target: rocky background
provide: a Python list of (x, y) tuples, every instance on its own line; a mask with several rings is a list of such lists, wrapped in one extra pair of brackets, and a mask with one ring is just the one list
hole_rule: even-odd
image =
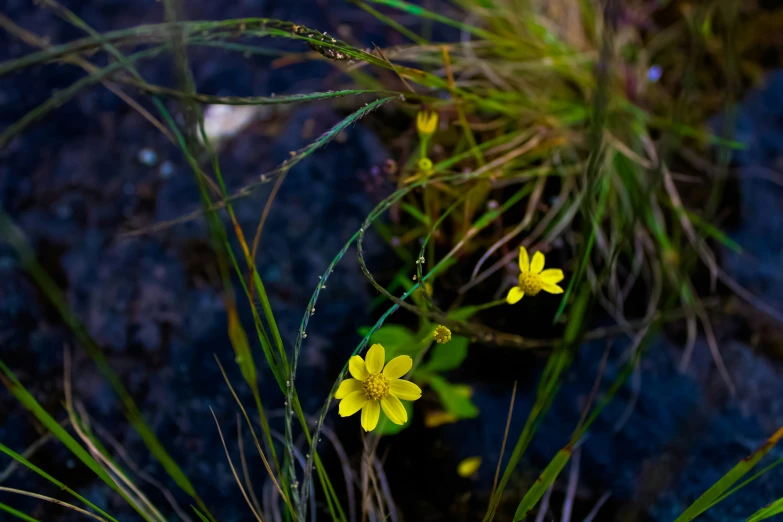
[[(248, 520), (249, 514), (228, 468), (209, 408), (213, 408), (223, 429), (235, 440), (235, 408), (212, 355), (228, 364), (233, 359), (205, 223), (200, 219), (139, 235), (127, 235), (198, 209), (198, 193), (185, 159), (144, 118), (100, 85), (60, 107), (0, 152), (0, 204), (16, 221), (107, 356), (149, 421), (220, 521)], [(610, 493), (596, 520), (670, 520), (783, 423), (780, 327), (738, 300), (717, 325), (720, 346), (737, 393), (730, 394), (716, 371), (705, 341), (698, 341), (688, 373), (677, 371), (684, 340), (674, 328), (652, 342), (639, 371), (600, 417), (581, 449), (574, 519), (582, 520), (599, 499)], [(277, 197), (263, 235), (259, 266), (285, 340), (292, 340), (318, 277), (378, 200), (391, 191), (378, 170), (390, 153), (366, 122), (359, 124), (291, 172)], [(411, 428), (384, 443), (391, 489), (405, 520), (478, 520), (485, 508), (502, 439), (512, 381), (520, 380), (512, 432), (521, 428), (533, 399), (541, 356), (510, 356), (473, 346), (468, 363), (452, 377), (473, 386), (479, 419), (425, 429), (419, 415)], [(175, 490), (123, 417), (116, 397), (35, 285), (21, 271), (10, 249), (0, 244), (0, 355), (43, 405), (63, 419), (63, 348), (73, 349), (73, 389), (99, 426), (120, 443), (138, 466)], [(778, 310), (783, 310), (783, 190), (780, 171), (783, 159), (783, 75), (772, 74), (763, 90), (751, 93), (742, 104), (736, 132), (748, 148), (736, 157), (738, 203), (728, 232), (748, 251), (742, 256), (723, 251), (722, 265), (734, 279)], [(297, 384), (306, 411), (316, 412), (337, 372), (358, 341), (357, 329), (374, 319), (369, 305), (376, 294), (366, 283), (351, 252), (333, 273), (310, 327)], [(246, 130), (223, 145), (220, 165), (230, 187), (243, 187), (346, 115), (351, 102), (323, 103), (264, 111)], [(273, 58), (197, 48), (190, 57), (199, 92), (230, 95), (280, 94), (340, 88), (341, 77), (328, 63), (315, 61), (277, 69)], [(187, 16), (192, 19), (277, 18), (333, 32), (364, 45), (402, 43), (394, 33), (348, 2), (249, 0), (214, 2), (187, 0)], [(522, 474), (532, 476), (566, 443), (593, 383), (606, 341), (584, 345), (554, 406), (529, 451)], [(0, 128), (8, 126), (51, 95), (84, 75), (72, 66), (51, 64), (0, 78)], [(136, 516), (55, 442), (43, 443), (33, 461), (124, 521)], [(154, 0), (65, 2), (99, 32), (162, 21), (162, 4)], [(783, 471), (777, 468), (706, 514), (704, 520), (735, 522), (783, 494)], [(79, 31), (26, 0), (6, 0), (1, 12), (22, 26), (57, 43), (83, 36)], [(20, 452), (42, 436), (33, 419), (0, 388), (0, 441)], [(4, 494), (2, 500), (46, 521), (78, 520), (70, 511)], [(238, 219), (246, 231), (254, 230), (270, 190), (267, 186), (237, 204)], [(22, 469), (3, 475), (6, 459), (0, 459), (0, 480), (7, 486), (57, 495), (49, 487)], [(172, 62), (158, 59), (140, 68), (151, 83), (172, 84)], [(381, 269), (395, 262), (392, 251), (370, 237), (366, 246), (371, 266)], [(5, 33), (0, 33), (0, 61), (18, 57), (32, 49)], [(475, 479), (460, 479), (454, 471), (459, 460), (481, 454), (485, 460)], [(359, 447), (357, 425), (329, 421), (354, 457)], [(627, 353), (626, 343), (619, 339), (612, 348), (604, 379), (616, 376)], [(263, 394), (273, 415), (284, 403), (269, 373), (262, 376)], [(549, 502), (558, 512), (564, 497), (564, 479)], [(504, 372), (492, 374), (492, 362), (504, 360)], [(225, 364), (234, 383), (242, 381), (237, 370)], [(252, 472), (261, 484), (263, 472)]]

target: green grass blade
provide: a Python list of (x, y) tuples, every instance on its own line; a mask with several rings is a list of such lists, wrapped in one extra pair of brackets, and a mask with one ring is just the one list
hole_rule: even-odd
[(392, 18), (381, 13), (360, 0), (352, 0), (361, 8), (377, 19), (391, 27), (417, 44), (422, 45), (427, 44), (428, 41), (404, 26)]
[[(126, 415), (134, 428), (144, 441), (150, 451), (183, 491), (197, 499), (196, 492), (189, 480), (163, 446), (155, 434), (148, 426), (136, 404), (117, 375), (111, 368), (102, 350), (90, 336), (86, 328), (69, 306), (65, 297), (50, 276), (37, 262), (32, 251), (19, 230), (15, 227), (6, 214), (0, 211), (0, 237), (9, 243), (17, 253), (23, 266), (38, 285), (72, 331), (79, 342), (89, 354), (122, 402)], [(60, 428), (61, 433), (68, 434)]]
[(704, 230), (705, 234), (714, 238), (726, 247), (741, 255), (744, 251), (740, 244), (733, 240), (725, 233), (694, 212), (685, 209), (677, 210), (675, 208), (675, 213), (680, 214), (684, 213), (693, 224)]
[(589, 286), (583, 286), (579, 293), (572, 309), (571, 316), (565, 331), (562, 344), (558, 345), (550, 356), (540, 378), (536, 400), (510, 457), (497, 488), (491, 497), (487, 513), (484, 518), (485, 522), (492, 521), (502, 498), (503, 491), (526, 449), (530, 443), (534, 434), (552, 403), (558, 391), (564, 374), (573, 359), (573, 354), (584, 328), (584, 318), (587, 312), (591, 299), (591, 292)]
[(194, 511), (200, 519), (203, 522), (210, 522), (195, 506), (191, 506)]
[(758, 522), (762, 520), (768, 519), (774, 516), (778, 515), (783, 514), (783, 496), (772, 503), (756, 512), (747, 519), (747, 522)]
[(147, 521), (152, 522), (123, 491), (93, 457), (47, 412), (27, 390), (8, 367), (0, 359), (0, 379), (9, 391), (20, 403), (24, 407), (34, 415), (38, 421), (58, 439), (70, 451), (112, 489), (119, 494)]
[(357, 89), (350, 89), (335, 91), (269, 96), (220, 96), (185, 92), (157, 85), (145, 84), (140, 88), (151, 93), (176, 99), (199, 102), (204, 104), (227, 105), (278, 105), (304, 103), (337, 98), (370, 94), (399, 95), (396, 91)]
[(285, 161), (273, 170), (265, 173), (261, 175), (262, 181), (289, 170), (296, 164), (305, 159), (337, 137), (344, 130), (369, 114), (385, 105), (396, 97), (386, 97), (374, 101), (365, 105), (335, 125), (313, 142), (301, 149), (295, 152), (292, 157)]
[(782, 427), (755, 451), (737, 464), (718, 481), (706, 491), (674, 521), (677, 522), (687, 522), (694, 519), (703, 513), (714, 504), (716, 500), (736, 482), (752, 469), (759, 461), (764, 456), (772, 449), (783, 436), (783, 427)]
[(518, 506), (512, 522), (518, 522), (524, 519), (535, 506), (550, 486), (551, 486), (570, 458), (572, 452), (570, 447), (559, 451), (557, 455), (552, 459), (533, 485), (526, 493)]
[(367, 0), (368, 2), (395, 8), (407, 13), (415, 16), (432, 20), (470, 33), (481, 38), (485, 38), (491, 40), (499, 40), (499, 38), (490, 32), (466, 23), (458, 21), (416, 5), (399, 0)]
[(710, 506), (710, 508), (714, 505), (720, 502), (748, 484), (752, 482), (779, 465), (783, 464), (783, 458), (780, 458), (757, 472), (753, 475), (736, 486), (735, 486), (724, 493), (713, 502)]
[(0, 451), (11, 457), (24, 466), (75, 497), (111, 521), (117, 522), (116, 519), (64, 484), (30, 462), (23, 456), (15, 452), (0, 442)]
[(4, 511), (18, 518), (27, 522), (40, 522), (34, 518), (29, 516), (24, 513), (9, 506), (1, 502), (0, 503), (0, 510)]
[[(4, 148), (11, 140), (17, 136), (30, 125), (41, 118), (53, 109), (57, 108), (74, 97), (81, 91), (100, 82), (111, 74), (126, 67), (121, 62), (115, 62), (101, 69), (95, 73), (78, 80), (68, 87), (54, 94), (43, 103), (34, 108), (4, 130), (0, 136), (0, 148)], [(127, 59), (134, 62), (142, 59), (155, 57), (167, 49), (168, 45), (164, 45), (131, 55)]]
[[(299, 40), (321, 48), (334, 49), (350, 58), (367, 62), (388, 69), (389, 65), (383, 60), (362, 50), (324, 34), (317, 30), (281, 20), (262, 18), (241, 18), (218, 21), (193, 21), (142, 25), (132, 28), (96, 34), (64, 44), (51, 47), (16, 59), (0, 62), (0, 77), (23, 68), (57, 60), (69, 54), (93, 52), (109, 46), (134, 46), (140, 43), (150, 44), (169, 40), (176, 34), (180, 34), (186, 43), (194, 37), (202, 45), (205, 40), (220, 38), (236, 38), (242, 36), (264, 37), (269, 36)], [(63, 16), (76, 25), (80, 25), (79, 20), (72, 12)], [(65, 8), (60, 8), (60, 12), (67, 12)]]

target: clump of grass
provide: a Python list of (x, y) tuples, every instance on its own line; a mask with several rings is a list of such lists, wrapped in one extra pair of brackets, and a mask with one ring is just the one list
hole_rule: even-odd
[[(738, 42), (737, 2), (711, 2), (684, 9), (659, 33), (625, 22), (629, 9), (616, 0), (598, 6), (581, 1), (577, 15), (523, 2), (455, 2), (465, 11), (453, 16), (397, 0), (355, 0), (359, 6), (408, 37), (414, 44), (390, 49), (361, 50), (317, 30), (270, 18), (181, 23), (174, 2), (166, 2), (167, 22), (101, 34), (54, 0), (43, 0), (43, 6), (85, 32), (85, 38), (56, 46), (0, 16), (0, 25), (41, 50), (0, 65), (0, 76), (49, 61), (76, 64), (89, 75), (46, 101), (0, 134), (0, 147), (88, 86), (103, 83), (153, 124), (184, 153), (199, 188), (202, 210), (176, 221), (205, 218), (217, 260), (228, 321), (227, 334), (244, 381), (253, 394), (253, 409), (243, 405), (226, 377), (272, 486), (261, 504), (255, 496), (242, 452), (243, 482), (220, 433), (237, 484), (255, 520), (307, 520), (317, 485), (330, 520), (356, 520), (356, 508), (384, 519), (396, 510), (376, 449), (384, 424), (366, 438), (360, 474), (343, 467), (350, 505), (346, 507), (319, 455), (319, 443), (335, 393), (348, 368), (348, 359), (314, 420), (303, 412), (296, 388), (297, 367), (311, 317), (333, 269), (355, 244), (364, 275), (390, 305), (364, 334), (352, 355), (361, 354), (373, 338), (385, 334), (397, 351), (411, 350), (414, 378), (436, 390), (448, 414), (475, 415), (461, 389), (436, 374), (461, 364), (469, 341), (512, 349), (550, 348), (532, 409), (521, 433), (505, 433), (514, 443), (502, 472), (499, 464), (484, 521), (492, 521), (509, 493), (506, 489), (584, 339), (621, 334), (632, 340), (627, 364), (602, 395), (597, 395), (601, 374), (569, 442), (516, 503), (513, 520), (523, 520), (543, 500), (578, 448), (593, 422), (638, 365), (650, 336), (670, 317), (685, 318), (690, 335), (681, 366), (686, 367), (700, 322), (728, 388), (733, 389), (715, 342), (706, 305), (692, 277), (699, 266), (765, 313), (780, 319), (775, 311), (739, 287), (718, 265), (707, 239), (738, 249), (714, 224), (723, 183), (717, 182), (703, 205), (696, 208), (680, 194), (683, 175), (672, 168), (676, 161), (707, 162), (724, 178), (731, 150), (738, 148), (727, 127), (720, 136), (706, 129), (705, 120), (720, 102), (731, 109), (742, 81), (740, 66), (751, 35)], [(235, 217), (233, 204), (264, 183), (282, 183), (287, 173), (358, 120), (392, 105), (418, 119), (418, 138), (397, 152), (397, 189), (379, 203), (326, 268), (305, 309), (296, 339), (288, 347), (281, 334), (255, 260), (265, 212), (251, 242)], [(226, 189), (218, 157), (204, 128), (203, 104), (264, 105), (360, 97), (353, 113), (273, 170), (233, 194)], [(311, 47), (308, 57), (329, 60), (347, 75), (345, 90), (281, 96), (228, 97), (199, 94), (189, 74), (188, 46), (211, 46), (239, 52), (264, 52), (257, 39), (280, 37)], [(481, 310), (502, 306), (520, 247), (557, 254), (568, 261), (565, 291), (553, 320), (563, 333), (557, 339), (533, 339), (494, 329), (476, 319)], [(143, 417), (122, 383), (9, 217), (0, 213), (0, 232), (114, 388), (134, 428), (177, 486), (193, 500), (192, 510), (200, 520), (217, 521)], [(86, 414), (67, 406), (73, 436), (39, 405), (8, 367), (0, 362), (3, 383), (35, 418), (145, 520), (166, 520), (89, 429)], [(751, 456), (741, 462), (682, 514), (679, 520), (691, 520), (757, 476), (731, 489), (779, 441), (780, 431)], [(374, 227), (396, 247), (404, 266), (391, 285), (378, 281), (366, 263), (362, 246), (366, 232)], [(272, 430), (259, 389), (258, 347), (286, 402), (283, 435)], [(389, 8), (460, 31), (458, 43), (435, 43), (396, 21)], [(163, 54), (172, 54), (180, 82), (177, 88), (148, 84), (135, 65)], [(0, 450), (85, 504), (92, 519), (113, 520), (110, 515), (11, 449), (0, 445)], [(388, 336), (387, 319), (401, 308), (419, 317), (419, 329)], [(477, 259), (467, 278), (451, 291), (440, 282), (470, 259)], [(151, 99), (155, 112), (149, 112), (121, 89), (129, 85)], [(697, 66), (706, 57), (718, 64), (721, 80), (704, 77)], [(647, 295), (643, 312), (626, 311), (631, 290)], [(435, 346), (427, 363), (421, 363), (436, 341), (465, 347), (458, 358)], [(237, 318), (240, 305), (252, 310), (254, 332), (249, 335)], [(597, 305), (617, 323), (615, 328), (594, 328)], [(162, 100), (178, 100), (186, 118), (178, 125)], [(100, 69), (86, 57), (99, 51), (117, 60)], [(752, 516), (759, 521), (780, 512), (780, 499)], [(497, 299), (475, 298), (476, 289), (494, 287)], [(26, 521), (33, 518), (2, 503), (0, 509)], [(307, 442), (303, 454), (294, 442), (299, 429)], [(380, 220), (390, 213), (396, 217), (389, 226)], [(445, 292), (457, 298), (443, 307)], [(259, 438), (253, 426), (257, 417), (262, 432)], [(355, 506), (354, 483), (362, 492)], [(714, 95), (728, 84), (723, 100)]]

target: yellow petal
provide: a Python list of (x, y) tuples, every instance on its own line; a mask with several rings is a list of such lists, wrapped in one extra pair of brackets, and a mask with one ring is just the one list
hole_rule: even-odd
[(564, 279), (563, 271), (559, 269), (548, 269), (541, 272), (540, 275), (542, 282), (556, 284)]
[(524, 295), (524, 291), (520, 287), (516, 286), (512, 287), (507, 296), (506, 300), (508, 304), (516, 304)]
[(383, 370), (383, 375), (388, 379), (398, 379), (405, 375), (412, 367), (412, 357), (405, 355), (401, 355), (393, 359), (387, 364)]
[(530, 272), (538, 274), (543, 270), (545, 262), (545, 258), (543, 254), (538, 250), (533, 256), (530, 266)]
[(453, 414), (442, 411), (433, 411), (426, 414), (425, 415), (424, 423), (426, 427), (434, 428), (444, 424), (457, 422), (458, 418)]
[(362, 426), (366, 432), (373, 431), (377, 425), (380, 415), (380, 406), (378, 401), (374, 400), (368, 400), (362, 408), (361, 421)]
[(419, 399), (421, 397), (422, 393), (421, 389), (415, 384), (409, 381), (398, 379), (390, 381), (390, 393), (399, 398), (399, 399), (411, 401)]
[(351, 393), (358, 391), (363, 391), (363, 385), (361, 381), (354, 379), (349, 378), (342, 381), (339, 386), (338, 389), (335, 393), (335, 399), (342, 399)]
[(352, 356), (349, 360), (349, 371), (352, 376), (356, 379), (360, 381), (365, 381), (369, 375), (366, 366), (365, 362), (360, 356), (356, 355), (357, 356)]
[(550, 283), (543, 283), (542, 285), (542, 289), (547, 292), (553, 294), (562, 294), (564, 291), (561, 287), (556, 284)]
[(399, 425), (403, 425), (407, 420), (407, 413), (404, 407), (398, 398), (390, 394), (385, 396), (381, 400), (381, 406), (384, 412), (392, 422)]
[(378, 344), (373, 344), (368, 351), (366, 355), (366, 365), (367, 371), (371, 374), (379, 374), (383, 369), (385, 358), (385, 351), (382, 345)]
[(360, 410), (366, 404), (367, 400), (363, 391), (357, 391), (349, 394), (340, 402), (338, 412), (340, 416), (344, 417), (352, 415)]
[(458, 464), (457, 471), (458, 475), (462, 477), (467, 478), (471, 476), (477, 472), (480, 466), (482, 461), (481, 457), (475, 456), (477, 457), (470, 457), (465, 459)]
[(523, 245), (521, 248), (520, 246), (519, 265), (520, 271), (523, 273), (528, 272), (530, 268), (529, 265), (529, 257), (526, 249)]

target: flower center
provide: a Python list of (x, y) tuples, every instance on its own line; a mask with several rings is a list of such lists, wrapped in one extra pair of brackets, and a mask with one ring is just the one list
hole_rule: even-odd
[(446, 327), (440, 324), (433, 333), (433, 337), (437, 344), (445, 344), (451, 340), (451, 331)]
[(542, 281), (539, 275), (531, 272), (520, 273), (519, 280), (519, 286), (528, 295), (534, 296), (542, 290)]
[(390, 383), (388, 379), (381, 374), (370, 374), (363, 384), (365, 394), (368, 399), (379, 400), (389, 393)]

